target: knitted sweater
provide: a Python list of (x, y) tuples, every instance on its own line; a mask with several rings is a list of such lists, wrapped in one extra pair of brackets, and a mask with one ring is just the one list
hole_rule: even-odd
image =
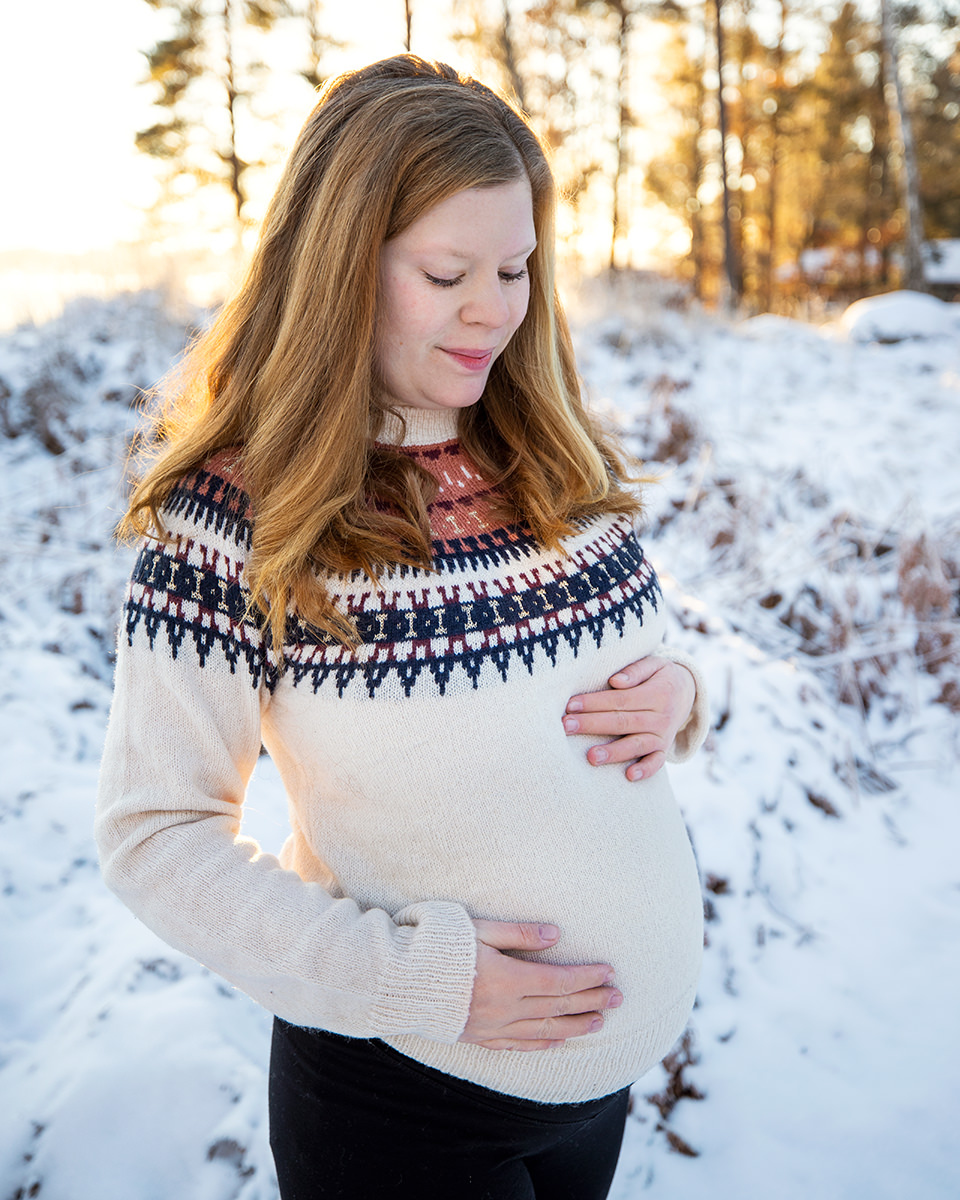
[[(251, 510), (230, 454), (222, 454), (172, 492), (163, 517), (178, 543), (145, 543), (133, 574), (119, 638), (116, 685), (102, 768), (96, 832), (106, 881), (148, 926), (290, 1022), (356, 1037), (377, 1037), (424, 1064), (499, 1091), (545, 1102), (574, 1102), (607, 1094), (635, 1080), (663, 1056), (681, 1031), (693, 1004), (702, 943), (701, 900), (694, 858), (665, 772), (630, 784), (621, 765), (590, 766), (584, 754), (596, 737), (566, 735), (560, 722), (570, 695), (604, 688), (614, 671), (652, 652), (688, 662), (662, 645), (664, 615), (658, 583), (627, 519), (607, 516), (582, 521), (560, 555), (540, 549), (523, 525), (501, 526), (489, 514), (489, 491), (455, 440), (456, 412), (408, 410), (403, 447), (439, 479), (432, 506), (433, 570), (399, 567), (384, 573), (376, 590), (360, 572), (330, 581), (337, 602), (355, 618), (362, 644), (351, 652), (291, 618), (282, 670), (259, 623), (245, 614), (244, 561), (251, 539)], [(540, 959), (555, 963), (611, 962), (625, 1000), (599, 1031), (541, 1052), (494, 1051), (457, 1041), (468, 1016), (477, 953), (472, 918), (555, 923), (562, 936)], [(288, 792), (292, 833), (278, 859), (238, 833), (245, 789), (263, 741)], [(692, 753), (705, 732), (705, 704), (699, 680), (696, 706), (672, 753), (674, 760)], [(400, 442), (401, 424), (390, 415), (384, 441)]]

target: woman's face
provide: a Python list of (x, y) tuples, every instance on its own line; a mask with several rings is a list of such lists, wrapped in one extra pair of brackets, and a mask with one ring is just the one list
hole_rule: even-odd
[(378, 316), (381, 372), (388, 404), (433, 410), (468, 407), (481, 398), (492, 364), (505, 347), (526, 313), (530, 287), (525, 264), (536, 244), (530, 184), (525, 177), (514, 182), (490, 188), (464, 190), (437, 204), (399, 235), (384, 244), (381, 255), (381, 306)]

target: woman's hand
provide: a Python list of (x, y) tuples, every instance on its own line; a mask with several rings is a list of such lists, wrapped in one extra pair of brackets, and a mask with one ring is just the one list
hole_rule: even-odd
[(608, 690), (574, 696), (568, 703), (563, 723), (566, 733), (609, 737), (615, 740), (591, 748), (586, 754), (592, 765), (629, 762), (626, 775), (629, 780), (649, 779), (661, 768), (678, 732), (688, 721), (696, 696), (696, 686), (692, 675), (685, 667), (664, 658), (649, 656), (630, 665), (610, 678)]
[(556, 926), (475, 920), (478, 940), (475, 982), (467, 1024), (459, 1040), (495, 1050), (541, 1050), (561, 1045), (566, 1038), (587, 1034), (603, 1027), (603, 1010), (621, 1005), (623, 995), (610, 985), (614, 973), (611, 965), (565, 966), (525, 961), (500, 952), (513, 949), (535, 951), (554, 945), (560, 937)]

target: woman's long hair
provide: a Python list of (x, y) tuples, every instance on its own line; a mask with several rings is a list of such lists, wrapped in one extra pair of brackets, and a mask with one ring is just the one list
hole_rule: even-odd
[(570, 338), (554, 285), (555, 183), (539, 141), (519, 113), (488, 88), (448, 67), (405, 54), (335, 78), (325, 86), (293, 150), (264, 222), (261, 238), (240, 289), (166, 383), (168, 398), (154, 434), (158, 456), (133, 491), (121, 532), (167, 538), (160, 510), (176, 485), (221, 450), (235, 449), (243, 488), (251, 498), (255, 520), (247, 573), (253, 605), (267, 617), (275, 646), (282, 640), (288, 608), (346, 645), (356, 638), (351, 622), (328, 598), (324, 574), (362, 570), (373, 577), (391, 563), (430, 566), (431, 552), (427, 507), (437, 487), (427, 472), (398, 450), (374, 444), (384, 418), (377, 364), (377, 320), (380, 248), (434, 206), (463, 189), (493, 187), (528, 178), (538, 245), (529, 261), (530, 299), (526, 317), (493, 367), (480, 402), (459, 412), (459, 437), (466, 452), (502, 497), (505, 517), (525, 521), (542, 544), (556, 546), (578, 518), (601, 512), (635, 512), (639, 506), (616, 450), (592, 424), (582, 406)]

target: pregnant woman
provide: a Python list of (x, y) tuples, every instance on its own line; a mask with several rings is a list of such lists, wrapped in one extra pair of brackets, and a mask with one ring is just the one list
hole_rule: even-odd
[[(694, 999), (702, 941), (700, 890), (691, 849), (662, 762), (690, 755), (704, 736), (705, 706), (695, 667), (663, 645), (664, 611), (657, 579), (633, 531), (640, 506), (619, 451), (586, 415), (554, 278), (554, 184), (542, 148), (522, 117), (487, 87), (407, 54), (345, 75), (327, 84), (293, 151), (243, 285), (172, 379), (153, 464), (133, 492), (126, 528), (144, 537), (121, 623), (115, 697), (104, 755), (97, 830), (105, 879), (146, 924), (276, 1014), (270, 1073), (271, 1140), (283, 1199), (599, 1200), (609, 1191), (623, 1131), (629, 1085), (663, 1057), (684, 1026)], [(276, 764), (289, 798), (292, 832), (278, 859), (239, 834), (241, 806), (262, 743)]]

